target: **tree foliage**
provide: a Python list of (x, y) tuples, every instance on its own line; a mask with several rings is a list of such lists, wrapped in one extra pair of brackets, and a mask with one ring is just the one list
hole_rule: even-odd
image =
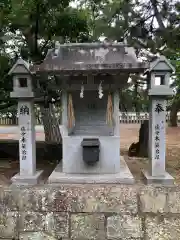
[[(104, 0), (100, 1), (81, 1), (87, 3), (85, 4), (92, 16), (91, 21), (93, 21), (93, 35), (95, 39), (104, 36), (113, 41), (119, 41), (125, 38), (129, 45), (136, 47), (137, 55), (147, 60), (150, 60), (158, 54), (163, 54), (170, 60), (171, 60), (176, 69), (176, 73), (173, 79), (173, 85), (176, 89), (176, 94), (172, 102), (176, 103), (176, 108), (180, 109), (180, 97), (179, 67), (180, 57), (179, 59), (180, 27), (180, 3), (177, 1), (173, 1), (143, 0), (135, 0), (121, 1), (117, 0), (109, 1)], [(142, 95), (144, 92), (139, 84), (140, 81), (136, 80), (131, 82), (131, 88), (125, 93), (127, 94), (131, 91), (133, 92), (132, 105), (138, 105), (139, 101), (138, 99), (142, 99)], [(147, 99), (142, 100), (147, 103)], [(173, 109), (174, 103), (171, 108)], [(141, 91), (141, 97), (139, 96)]]
[[(44, 58), (47, 52), (48, 48), (51, 48), (56, 40), (65, 41), (65, 42), (70, 41), (72, 42), (77, 41), (85, 34), (87, 35), (89, 30), (88, 29), (86, 12), (69, 6), (69, 0), (63, 0), (59, 1), (55, 0), (50, 1), (46, 0), (5, 0), (0, 6), (1, 32), (1, 50), (3, 47), (6, 51), (10, 52), (9, 57), (15, 61), (19, 55), (20, 56), (27, 61), (34, 63), (41, 62)], [(42, 92), (45, 94), (55, 98), (57, 97), (57, 91), (53, 91), (49, 86), (52, 85), (52, 80), (45, 79), (40, 82), (39, 86), (41, 90), (38, 92)], [(6, 60), (4, 55), (2, 61), (0, 60), (1, 64), (6, 65)], [(1, 68), (1, 75), (6, 76), (5, 72)], [(9, 66), (7, 63), (7, 69)], [(3, 81), (1, 81), (2, 85)]]
[[(167, 58), (171, 60), (176, 69), (176, 74), (173, 78), (173, 86), (176, 90), (176, 94), (172, 101), (172, 108), (180, 109), (180, 87), (179, 66), (180, 52), (179, 48), (180, 36), (180, 2), (175, 0), (170, 2), (167, 0), (162, 1), (154, 0), (78, 0), (76, 7), (72, 7), (69, 0), (35, 0), (2, 0), (0, 4), (0, 48), (1, 52), (0, 56), (0, 76), (5, 76), (9, 68), (15, 60), (20, 55), (25, 59), (31, 62), (39, 62), (43, 60), (46, 54), (48, 48), (51, 48), (56, 40), (63, 42), (86, 42), (99, 41), (101, 37), (105, 37), (112, 41), (119, 41), (125, 38), (128, 43), (136, 48), (137, 56), (150, 60), (157, 54), (164, 54)], [(126, 99), (131, 96), (131, 104), (136, 111), (142, 110), (140, 106), (144, 109), (147, 102), (145, 89), (142, 87), (145, 81), (140, 76), (136, 76), (131, 82), (128, 89), (124, 92), (122, 97)], [(59, 93), (55, 87), (57, 83), (54, 77), (47, 79), (39, 79), (39, 88), (42, 94), (51, 98), (59, 99)], [(0, 81), (0, 96), (8, 95), (10, 81), (2, 77)]]

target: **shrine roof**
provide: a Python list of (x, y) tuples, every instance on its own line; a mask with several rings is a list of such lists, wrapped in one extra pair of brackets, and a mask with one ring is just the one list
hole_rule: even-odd
[(36, 73), (39, 72), (62, 72), (60, 73), (67, 72), (86, 72), (88, 71), (102, 72), (106, 71), (107, 73), (115, 70), (119, 70), (129, 72), (142, 72), (149, 67), (149, 63), (139, 61), (136, 56), (134, 47), (126, 47), (123, 43), (110, 44), (92, 43), (82, 44), (63, 44), (59, 46), (49, 50), (44, 60), (41, 64), (33, 66), (31, 70)]

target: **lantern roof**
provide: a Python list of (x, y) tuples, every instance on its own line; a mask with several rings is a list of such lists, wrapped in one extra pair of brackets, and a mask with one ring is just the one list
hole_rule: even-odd
[(30, 69), (29, 71), (29, 66), (28, 62), (25, 61), (21, 58), (19, 58), (10, 70), (8, 74), (10, 75), (13, 74), (31, 74)]
[(158, 57), (150, 63), (150, 68), (145, 72), (150, 72), (155, 71), (160, 72), (158, 71), (169, 72), (175, 72), (175, 68), (174, 67), (170, 62), (165, 56), (161, 55), (162, 56)]

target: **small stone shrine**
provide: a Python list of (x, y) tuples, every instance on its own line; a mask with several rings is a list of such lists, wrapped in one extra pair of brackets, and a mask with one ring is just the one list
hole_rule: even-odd
[(134, 179), (124, 160), (120, 155), (120, 133), (119, 110), (119, 95), (120, 89), (125, 88), (130, 74), (142, 73), (147, 69), (148, 64), (138, 61), (134, 49), (121, 43), (111, 44), (85, 43), (83, 44), (69, 44), (57, 45), (55, 49), (49, 50), (45, 59), (42, 64), (33, 67), (33, 71), (39, 75), (47, 74), (56, 75), (56, 79), (59, 79), (60, 88), (62, 89), (62, 120), (61, 131), (63, 142), (63, 157), (62, 161), (56, 168), (49, 178), (49, 183), (133, 183)]
[[(42, 77), (55, 76), (62, 91), (62, 116), (60, 129), (63, 142), (63, 158), (49, 177), (49, 183), (127, 183), (132, 184), (134, 179), (128, 167), (120, 153), (120, 145), (119, 94), (122, 89), (127, 87), (127, 81), (131, 74), (137, 74), (144, 73), (147, 75), (149, 84), (150, 114), (149, 127), (149, 152), (150, 166), (143, 174), (148, 183), (154, 182), (172, 183), (173, 179), (165, 170), (165, 133), (166, 97), (173, 94), (172, 90), (169, 86), (170, 75), (174, 70), (173, 66), (169, 63), (165, 57), (161, 56), (151, 63), (143, 62), (138, 60), (135, 53), (135, 49), (127, 46), (123, 43), (85, 43), (81, 44), (56, 44), (55, 48), (49, 50), (46, 57), (42, 63), (38, 65), (34, 65), (30, 70), (25, 62), (21, 58), (16, 64), (9, 73), (13, 75), (14, 89), (10, 96), (18, 99), (18, 105), (20, 136), (19, 144), (20, 156), (20, 174), (14, 177), (12, 181), (21, 182), (37, 183), (42, 172), (36, 172), (34, 119), (33, 104), (34, 93), (33, 95), (31, 74)], [(158, 76), (161, 80), (161, 84), (157, 86), (155, 80)]]

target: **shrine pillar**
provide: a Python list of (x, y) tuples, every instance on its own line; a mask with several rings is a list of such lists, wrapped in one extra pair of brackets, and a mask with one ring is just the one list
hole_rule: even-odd
[(13, 74), (13, 92), (11, 92), (11, 97), (18, 99), (18, 116), (19, 138), (19, 155), (20, 169), (20, 173), (14, 176), (12, 179), (13, 184), (21, 185), (28, 184), (32, 185), (37, 184), (43, 171), (36, 171), (36, 142), (35, 125), (34, 102), (34, 95), (32, 83), (32, 79), (30, 71), (27, 63), (20, 58), (10, 71), (9, 74)]
[(147, 72), (150, 83), (149, 88), (149, 93), (148, 91), (150, 105), (149, 106), (149, 147), (148, 152), (149, 156), (149, 167), (147, 171), (143, 171), (147, 183), (153, 183), (173, 184), (173, 177), (166, 172), (166, 107), (167, 97), (173, 95), (173, 91), (169, 85), (170, 77), (170, 73), (174, 71), (173, 67), (167, 59), (163, 56), (151, 63), (149, 71)]

